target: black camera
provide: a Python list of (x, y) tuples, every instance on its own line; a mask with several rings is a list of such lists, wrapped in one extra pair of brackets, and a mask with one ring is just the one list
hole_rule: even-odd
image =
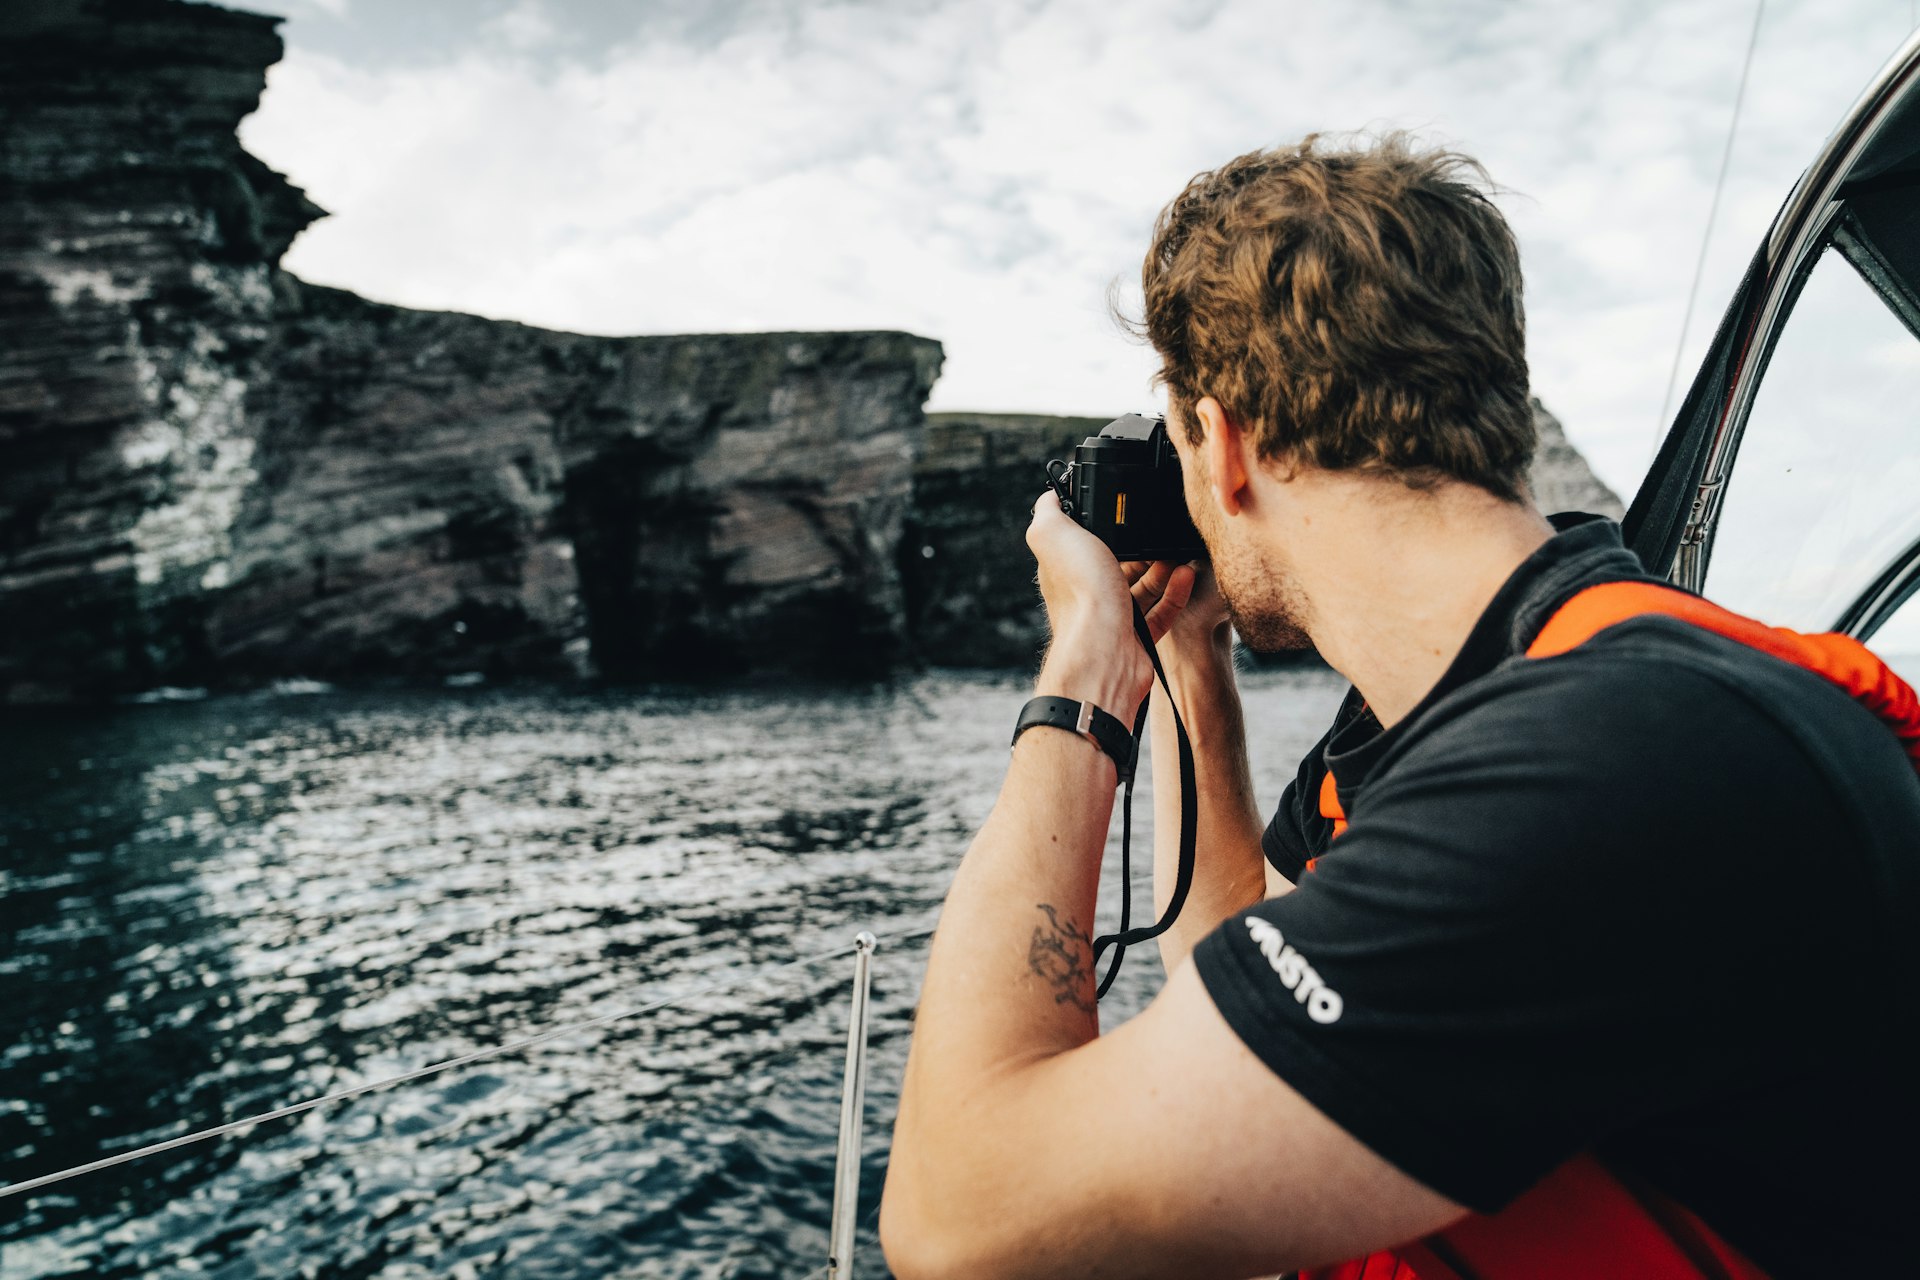
[(1118, 418), (1076, 447), (1072, 463), (1056, 459), (1047, 462), (1047, 479), (1059, 497), (1062, 510), (1105, 542), (1119, 560), (1162, 560), (1183, 562), (1206, 556), (1205, 548), (1186, 506), (1179, 461), (1162, 418), (1131, 414)]

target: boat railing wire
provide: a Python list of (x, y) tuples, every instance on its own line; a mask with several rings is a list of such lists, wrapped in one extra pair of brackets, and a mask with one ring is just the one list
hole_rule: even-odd
[[(535, 1035), (476, 1050), (394, 1075), (200, 1130), (37, 1177), (0, 1185), (0, 1199), (33, 1192), (65, 1181), (175, 1149), (234, 1134), (346, 1100), (433, 1076), (468, 1064), (518, 1053), (559, 1039), (618, 1023), (704, 996), (726, 992), (794, 970), (811, 967), (855, 952), (861, 943), (852, 941), (820, 952), (707, 982), (638, 1006), (554, 1027)], [(932, 926), (881, 936), (882, 942), (903, 942), (925, 937), (934, 931)]]
[[(1656, 453), (1670, 425), (1669, 414), (1677, 385), (1687, 339), (1705, 271), (1720, 203), (1726, 186), (1749, 78), (1765, 12), (1766, 0), (1756, 0), (1750, 34), (1734, 99), (1725, 143), (1682, 320), (1666, 385), (1654, 442)], [(1920, 0), (1916, 0), (1916, 25), (1920, 25)]]

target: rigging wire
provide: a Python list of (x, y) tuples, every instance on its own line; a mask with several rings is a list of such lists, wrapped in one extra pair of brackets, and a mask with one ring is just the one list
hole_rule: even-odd
[[(851, 942), (820, 953), (787, 961), (756, 972), (714, 981), (644, 1005), (553, 1028), (533, 1036), (479, 1050), (309, 1100), (173, 1138), (46, 1175), (0, 1186), (0, 1199), (22, 1194), (76, 1177), (302, 1113), (333, 1103), (420, 1079), (478, 1061), (510, 1054), (576, 1033), (605, 1026), (702, 996), (740, 987), (752, 979), (769, 977), (791, 969), (806, 967), (853, 952), (859, 943)], [(933, 925), (921, 929), (883, 936), (882, 941), (907, 941), (933, 933)]]
[(1751, 68), (1762, 23), (1766, 0), (1756, 0), (1753, 23), (1738, 85), (1726, 141), (1699, 253), (1664, 395), (1655, 438), (1656, 453), (1670, 424), (1669, 417), (1687, 337), (1703, 277), (1718, 211), (1728, 174)]

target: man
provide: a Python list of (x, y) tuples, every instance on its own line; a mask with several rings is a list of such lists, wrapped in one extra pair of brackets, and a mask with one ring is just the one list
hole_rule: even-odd
[[(1546, 622), (1584, 588), (1645, 577), (1609, 521), (1539, 515), (1524, 487), (1532, 450), (1517, 253), (1471, 162), (1392, 139), (1358, 150), (1302, 145), (1244, 156), (1195, 180), (1161, 215), (1144, 270), (1146, 329), (1159, 354), (1188, 500), (1212, 568), (1123, 566), (1044, 494), (1028, 532), (1054, 637), (1036, 688), (1129, 719), (1150, 687), (1150, 664), (1130, 632), (1132, 600), (1142, 602), (1194, 745), (1199, 782), (1196, 880), (1178, 926), (1162, 939), (1167, 986), (1140, 1017), (1100, 1037), (1089, 934), (1117, 767), (1088, 737), (1041, 726), (1019, 736), (1001, 798), (958, 871), (928, 964), (881, 1216), (888, 1257), (900, 1276), (1254, 1276), (1356, 1259), (1496, 1213), (1580, 1157), (1726, 1250), (1722, 1275), (1831, 1275), (1889, 1266), (1915, 1187), (1897, 1162), (1920, 1133), (1893, 1039), (1915, 997), (1895, 980), (1895, 940), (1920, 917), (1911, 895), (1889, 901), (1874, 868), (1920, 844), (1920, 784), (1893, 733), (1826, 680), (1704, 629), (1660, 616), (1625, 621), (1554, 657), (1525, 656)], [(1255, 648), (1312, 644), (1355, 688), (1264, 832), (1252, 802), (1227, 621)], [(1155, 703), (1157, 882), (1169, 881), (1176, 801), (1170, 721)]]

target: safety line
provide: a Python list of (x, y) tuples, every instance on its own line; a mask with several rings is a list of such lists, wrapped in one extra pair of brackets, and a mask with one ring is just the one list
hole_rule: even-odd
[[(712, 982), (641, 1006), (554, 1028), (533, 1036), (461, 1055), (393, 1076), (139, 1148), (50, 1174), (0, 1186), (0, 1199), (23, 1194), (76, 1177), (309, 1111), (319, 1107), (422, 1078), (482, 1060), (512, 1053), (573, 1034), (611, 1024), (700, 996), (739, 987), (754, 979), (773, 976), (787, 970), (811, 965), (854, 952), (858, 943), (848, 943), (822, 953), (785, 962), (757, 972)], [(920, 930), (890, 935), (884, 941), (907, 941), (933, 932), (932, 925)]]
[(1756, 0), (1754, 20), (1738, 86), (1726, 142), (1693, 279), (1691, 286), (1657, 425), (1655, 444), (1656, 455), (1670, 425), (1669, 416), (1686, 342), (1704, 273), (1718, 209), (1729, 170), (1750, 71), (1762, 23), (1766, 0)]

